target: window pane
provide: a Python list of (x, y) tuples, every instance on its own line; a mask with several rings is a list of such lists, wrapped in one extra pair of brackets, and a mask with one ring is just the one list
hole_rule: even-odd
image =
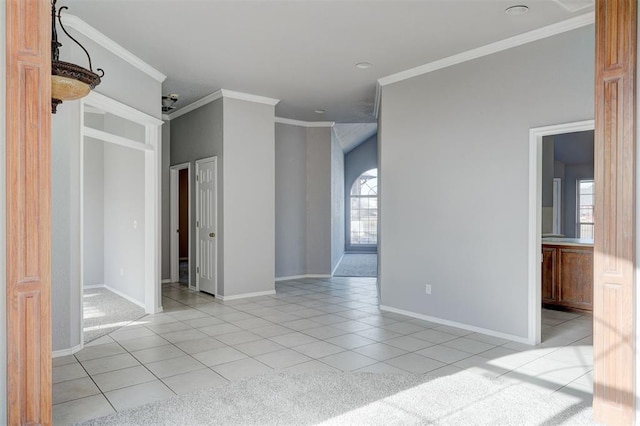
[(372, 169), (359, 176), (355, 181), (352, 187), (350, 205), (351, 209), (350, 216), (350, 245), (356, 245), (360, 244), (369, 245), (373, 245), (377, 244), (377, 169)]
[(595, 189), (594, 180), (578, 180), (578, 204), (577, 208), (578, 224), (577, 229), (579, 238), (588, 239), (593, 239), (594, 229), (594, 209)]

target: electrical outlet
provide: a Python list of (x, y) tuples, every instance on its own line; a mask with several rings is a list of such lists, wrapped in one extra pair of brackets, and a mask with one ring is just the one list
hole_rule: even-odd
[(120, 271), (120, 276), (124, 276), (124, 268), (121, 268)]
[(430, 284), (426, 284), (425, 289), (426, 294), (429, 295), (431, 294), (432, 290), (432, 286)]

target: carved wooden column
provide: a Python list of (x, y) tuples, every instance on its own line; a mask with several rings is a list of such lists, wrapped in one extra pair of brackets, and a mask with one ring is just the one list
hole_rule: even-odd
[(635, 348), (634, 318), (635, 284), (635, 227), (636, 97), (636, 38), (637, 0), (597, 0), (596, 7), (595, 180), (596, 193), (595, 214), (594, 280), (594, 416), (596, 420), (610, 424), (632, 424), (634, 416)]
[(50, 81), (51, 5), (48, 0), (6, 0), (6, 183), (7, 347), (7, 386), (8, 424), (51, 424), (51, 381), (50, 254), (51, 248), (50, 193), (51, 85)]

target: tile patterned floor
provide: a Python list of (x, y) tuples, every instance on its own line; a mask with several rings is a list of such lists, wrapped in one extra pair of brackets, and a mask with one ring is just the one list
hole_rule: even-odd
[(75, 355), (55, 358), (53, 362), (54, 424), (64, 425), (126, 409), (191, 391), (274, 370), (291, 370), (301, 372), (324, 370), (338, 371), (405, 372), (449, 375), (464, 370), (493, 377), (502, 376), (553, 392), (569, 392), (590, 399), (592, 384), (592, 320), (590, 316), (547, 310), (543, 310), (543, 343), (536, 347), (378, 310), (375, 278), (333, 278), (296, 280), (277, 283), (275, 295), (223, 302), (203, 293), (196, 293), (178, 284), (163, 284), (163, 313), (145, 317), (131, 325), (93, 342)]

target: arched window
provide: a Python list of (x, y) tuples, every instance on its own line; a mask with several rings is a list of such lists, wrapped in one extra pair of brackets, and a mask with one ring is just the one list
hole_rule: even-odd
[(351, 189), (350, 196), (350, 246), (363, 245), (377, 245), (377, 207), (378, 203), (377, 192), (377, 169), (371, 169), (360, 175), (355, 181)]

